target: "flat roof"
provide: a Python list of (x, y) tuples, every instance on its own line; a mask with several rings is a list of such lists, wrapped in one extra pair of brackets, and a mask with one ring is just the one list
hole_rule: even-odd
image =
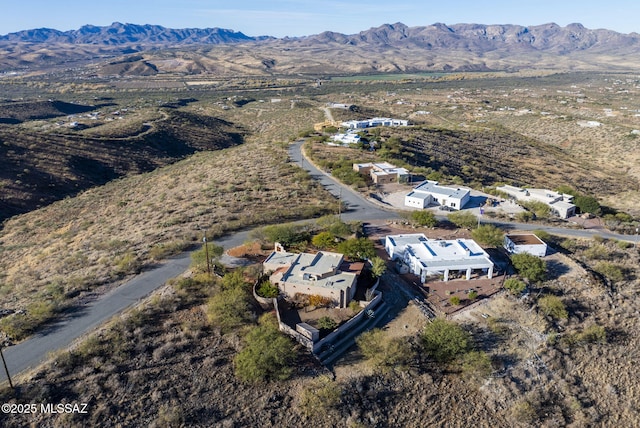
[(340, 268), (343, 259), (343, 255), (338, 253), (324, 252), (320, 252), (316, 254), (303, 253), (298, 254), (288, 270), (283, 275), (281, 280), (284, 282), (299, 285), (314, 286), (338, 290), (345, 290), (355, 282), (356, 276), (354, 273), (344, 272), (339, 271), (335, 274), (321, 278), (311, 279), (307, 275), (315, 275), (322, 276)]
[(538, 238), (535, 234), (507, 234), (506, 237), (510, 240), (516, 245), (547, 245), (543, 241)]
[(287, 266), (291, 265), (297, 256), (297, 254), (287, 252), (283, 252), (273, 251), (267, 258), (263, 263), (266, 264), (280, 266)]
[(478, 267), (493, 266), (489, 256), (476, 242), (470, 239), (442, 240), (430, 240), (423, 234), (403, 234), (386, 236), (389, 242), (403, 254), (407, 252), (420, 262), (425, 267), (462, 267), (467, 266)]
[(574, 208), (575, 208), (575, 205), (573, 203), (562, 201), (558, 201), (551, 204), (550, 205), (555, 208), (561, 208), (565, 211), (569, 211)]
[(438, 185), (437, 182), (427, 180), (414, 188), (412, 193), (421, 192), (445, 196), (452, 197), (460, 199), (471, 192), (469, 189), (461, 188), (456, 188)]

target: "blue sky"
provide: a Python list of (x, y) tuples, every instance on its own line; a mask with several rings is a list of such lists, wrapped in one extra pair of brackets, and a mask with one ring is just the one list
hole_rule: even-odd
[(0, 16), (0, 34), (29, 29), (46, 27), (62, 30), (76, 29), (85, 24), (108, 25), (114, 22), (161, 25), (172, 28), (217, 27), (240, 31), (250, 36), (269, 35), (278, 37), (316, 34), (326, 30), (351, 34), (387, 23), (401, 22), (410, 26), (419, 26), (442, 22), (448, 24), (463, 23), (535, 25), (552, 22), (562, 25), (578, 22), (589, 28), (605, 28), (625, 33), (640, 32), (640, 0), (533, 0), (529, 1), (499, 0), (326, 0), (224, 0), (110, 0), (106, 1), (68, 0), (15, 0), (3, 6)]

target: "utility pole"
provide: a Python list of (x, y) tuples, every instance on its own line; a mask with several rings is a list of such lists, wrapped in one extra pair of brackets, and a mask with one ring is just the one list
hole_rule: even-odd
[(339, 187), (339, 198), (338, 215), (340, 221), (341, 219), (341, 215), (342, 197), (342, 187)]
[(204, 237), (203, 236), (203, 241), (205, 248), (205, 253), (207, 265), (207, 271), (210, 278), (211, 276), (211, 271), (209, 255), (208, 250), (208, 246), (207, 242), (206, 233)]
[(3, 352), (2, 351), (3, 347), (4, 346), (0, 345), (0, 356), (2, 360), (5, 372), (11, 388), (13, 391), (14, 387), (9, 373), (7, 366), (4, 356)]
[(636, 238), (634, 242), (634, 249), (638, 248), (637, 247), (638, 237), (640, 229), (640, 228), (636, 228)]

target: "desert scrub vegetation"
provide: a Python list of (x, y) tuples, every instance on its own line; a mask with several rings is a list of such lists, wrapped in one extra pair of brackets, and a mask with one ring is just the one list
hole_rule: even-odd
[(451, 223), (460, 228), (472, 229), (478, 225), (478, 218), (472, 213), (468, 211), (458, 211), (447, 215), (447, 218)]
[[(242, 147), (197, 153), (181, 161), (151, 172), (116, 180), (32, 212), (7, 219), (0, 234), (2, 256), (0, 266), (3, 273), (3, 290), (11, 297), (4, 300), (3, 309), (19, 311), (34, 301), (47, 301), (39, 292), (53, 282), (60, 283), (64, 290), (64, 299), (71, 304), (89, 291), (99, 293), (156, 260), (160, 255), (172, 253), (174, 245), (182, 247), (201, 240), (203, 229), (214, 242), (216, 236), (242, 228), (303, 218), (315, 217), (337, 211), (334, 198), (299, 168), (288, 163), (284, 145), (273, 144), (261, 135), (249, 135)], [(269, 119), (266, 113), (260, 118), (267, 127), (271, 120), (287, 120), (276, 114)], [(287, 210), (280, 209), (286, 202)]]
[(321, 250), (334, 250), (349, 237), (355, 234), (360, 234), (362, 230), (362, 223), (358, 221), (345, 223), (337, 215), (325, 215), (313, 221), (301, 223), (288, 223), (271, 225), (253, 230), (250, 234), (250, 239), (258, 241), (262, 245), (273, 244), (277, 242), (293, 250), (304, 251), (308, 248), (310, 244)]
[(455, 323), (438, 318), (427, 324), (421, 334), (422, 345), (427, 355), (439, 364), (449, 365), (460, 364), (462, 361), (467, 370), (476, 369), (485, 374), (487, 370), (486, 365), (488, 358), (479, 350), (475, 350), (471, 337), (462, 327)]
[(539, 298), (537, 303), (540, 311), (547, 316), (548, 316), (555, 320), (563, 320), (569, 317), (566, 307), (564, 303), (558, 296), (552, 295), (546, 295)]
[(483, 245), (494, 247), (499, 247), (503, 244), (504, 236), (504, 232), (500, 229), (495, 226), (488, 224), (482, 225), (472, 230), (471, 235), (473, 239)]
[(297, 347), (290, 338), (284, 335), (279, 331), (274, 314), (268, 313), (261, 316), (258, 326), (254, 327), (244, 338), (244, 347), (237, 355), (234, 360), (236, 375), (243, 381), (252, 382), (272, 380), (283, 380), (289, 378), (293, 371), (292, 365), (296, 359)]
[[(200, 150), (218, 150), (243, 143), (243, 129), (214, 117), (183, 111), (174, 110), (163, 113), (166, 119), (156, 121), (146, 133), (124, 127), (117, 130), (118, 136), (111, 135), (111, 125), (106, 125), (102, 136), (96, 129), (90, 135), (79, 131), (64, 133), (60, 130), (44, 132), (22, 127), (0, 125), (0, 140), (4, 141), (0, 148), (4, 153), (4, 167), (8, 175), (1, 181), (7, 202), (0, 210), (0, 220), (38, 208), (65, 197), (73, 196), (86, 189), (125, 176), (146, 172), (173, 163)], [(156, 111), (143, 115), (142, 122), (148, 116), (151, 121)]]
[(522, 281), (521, 281), (516, 278), (509, 278), (504, 281), (503, 287), (508, 290), (512, 295), (517, 296), (521, 295), (526, 289), (526, 284)]
[(384, 330), (376, 328), (360, 335), (356, 340), (357, 345), (360, 352), (371, 367), (384, 373), (393, 370), (406, 370), (415, 357), (415, 352), (406, 338), (400, 337), (389, 337)]
[(511, 261), (517, 273), (528, 282), (533, 283), (542, 281), (546, 278), (547, 270), (545, 261), (540, 258), (527, 253), (520, 253), (511, 255)]
[(315, 379), (307, 386), (303, 390), (300, 399), (299, 406), (303, 414), (307, 417), (320, 417), (327, 412), (332, 410), (340, 403), (343, 390), (340, 384), (332, 379), (326, 374)]
[(438, 220), (436, 218), (434, 213), (430, 211), (424, 210), (420, 210), (418, 211), (414, 211), (409, 214), (409, 220), (414, 224), (418, 226), (427, 227), (429, 228), (434, 227), (438, 224)]

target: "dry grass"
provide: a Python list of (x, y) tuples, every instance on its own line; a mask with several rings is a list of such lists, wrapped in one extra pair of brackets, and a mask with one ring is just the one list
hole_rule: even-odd
[[(338, 368), (334, 388), (344, 393), (319, 413), (300, 406), (300, 395), (325, 371), (310, 359), (298, 361), (296, 375), (289, 381), (264, 383), (257, 386), (240, 383), (234, 376), (232, 360), (239, 348), (239, 338), (234, 334), (224, 336), (207, 325), (202, 304), (205, 294), (182, 293), (166, 287), (148, 304), (117, 321), (69, 352), (62, 352), (55, 365), (48, 365), (20, 386), (22, 399), (47, 402), (69, 401), (90, 403), (88, 416), (37, 415), (33, 423), (72, 426), (96, 425), (105, 426), (165, 426), (172, 423), (193, 426), (230, 425), (293, 426), (421, 426), (428, 425), (505, 427), (554, 426), (633, 426), (637, 424), (637, 377), (634, 369), (638, 348), (637, 281), (632, 276), (613, 294), (572, 256), (555, 255), (551, 278), (541, 286), (560, 295), (570, 311), (570, 319), (558, 325), (538, 312), (530, 301), (501, 296), (483, 307), (458, 316), (458, 321), (471, 331), (477, 345), (491, 356), (495, 372), (493, 378), (477, 380), (462, 374), (453, 366), (447, 371), (419, 357), (407, 372), (397, 370), (385, 376), (364, 367), (357, 351), (347, 355)], [(421, 329), (415, 318), (422, 317), (412, 304), (384, 329), (393, 337), (409, 337), (415, 346)], [(580, 343), (568, 340), (594, 325), (605, 327), (608, 343)], [(627, 248), (625, 254), (636, 267), (632, 275), (637, 275), (638, 254)], [(15, 415), (5, 420), (6, 426), (21, 426), (25, 420)], [(5, 389), (0, 397), (13, 402)], [(478, 312), (492, 315), (483, 319)], [(583, 252), (589, 242), (580, 245)]]
[[(247, 386), (234, 379), (232, 360), (241, 343), (236, 335), (223, 336), (207, 325), (198, 298), (168, 294), (81, 345), (76, 353), (62, 353), (56, 365), (48, 365), (21, 385), (22, 402), (89, 401), (91, 413), (85, 417), (39, 415), (30, 422), (40, 425), (91, 426), (161, 426), (185, 424), (191, 426), (400, 426), (415, 427), (428, 425), (505, 427), (522, 426), (637, 426), (639, 409), (637, 363), (640, 340), (638, 282), (640, 261), (638, 252), (610, 241), (564, 243), (575, 253), (555, 256), (550, 280), (541, 285), (541, 293), (558, 295), (567, 307), (570, 319), (556, 322), (537, 311), (537, 291), (524, 299), (500, 298), (458, 320), (472, 333), (477, 345), (491, 355), (496, 375), (479, 383), (424, 360), (415, 361), (408, 373), (376, 374), (363, 368), (358, 353), (348, 354), (347, 368), (339, 372), (337, 387), (343, 390), (339, 403), (318, 414), (305, 416), (297, 406), (299, 396), (312, 378), (325, 372), (310, 360), (300, 361), (294, 380)], [(219, 152), (202, 153), (151, 173), (114, 182), (7, 222), (1, 235), (2, 246), (0, 292), (8, 307), (17, 309), (56, 293), (83, 289), (114, 280), (161, 250), (156, 244), (179, 247), (200, 237), (199, 226), (215, 233), (292, 216), (304, 216), (331, 206), (332, 199), (287, 162), (284, 146), (273, 142), (285, 141), (323, 118), (320, 110), (312, 106), (326, 101), (347, 102), (356, 96), (345, 92), (295, 102), (280, 93), (281, 103), (252, 101), (241, 108), (222, 109), (222, 104), (197, 102), (184, 109), (218, 116), (243, 125), (251, 135), (243, 146)], [(541, 139), (565, 151), (581, 164), (615, 178), (610, 165), (596, 166), (585, 154), (561, 143), (575, 122), (540, 115), (540, 131), (531, 116), (497, 108), (519, 93), (517, 109), (536, 104), (541, 109), (566, 96), (553, 91), (569, 83), (562, 78), (535, 84), (548, 87), (546, 102), (510, 87), (490, 87), (496, 82), (460, 82), (419, 91), (401, 86), (396, 94), (383, 90), (360, 100), (370, 108), (404, 118), (416, 110), (433, 110), (424, 121), (458, 130), (483, 126), (474, 120), (496, 121), (508, 129)], [(623, 268), (624, 279), (611, 285), (592, 271), (603, 260)], [(617, 138), (593, 129), (580, 131), (595, 150), (597, 140), (613, 153)], [(415, 337), (421, 326), (413, 320), (390, 325), (389, 335)], [(595, 325), (606, 329), (607, 343), (579, 342), (582, 333)], [(12, 417), (2, 421), (8, 426), (24, 426), (25, 419)], [(574, 107), (561, 103), (554, 114), (565, 114)], [(591, 117), (589, 113), (575, 109), (574, 116)], [(399, 317), (417, 315), (411, 307)], [(471, 93), (459, 92), (461, 86), (472, 88)], [(10, 402), (8, 390), (0, 395)], [(493, 108), (486, 111), (485, 97)], [(483, 319), (478, 312), (492, 315)], [(403, 99), (411, 104), (396, 104)]]
[(68, 300), (81, 301), (87, 292), (100, 291), (127, 275), (135, 272), (163, 252), (160, 246), (180, 248), (198, 239), (205, 228), (211, 236), (245, 227), (314, 216), (335, 211), (333, 198), (298, 168), (288, 163), (285, 147), (274, 142), (285, 133), (296, 133), (295, 126), (283, 128), (282, 123), (295, 123), (298, 110), (289, 108), (275, 113), (267, 111), (270, 105), (266, 105), (258, 119), (251, 111), (237, 114), (252, 117), (255, 134), (239, 147), (214, 152), (201, 152), (175, 164), (149, 173), (114, 181), (104, 186), (89, 190), (74, 198), (65, 199), (42, 209), (7, 220), (0, 235), (2, 257), (0, 262), (3, 309), (24, 310), (31, 301), (50, 301), (49, 285), (56, 285)]

